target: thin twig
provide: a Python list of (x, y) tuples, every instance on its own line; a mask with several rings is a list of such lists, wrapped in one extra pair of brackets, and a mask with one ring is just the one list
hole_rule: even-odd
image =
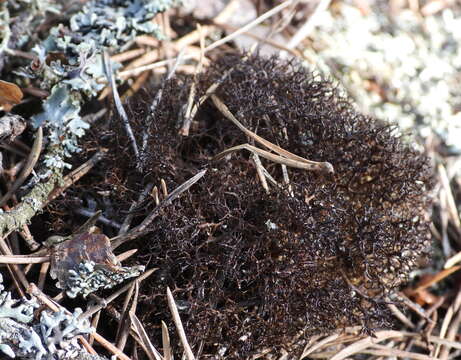
[[(126, 294), (121, 314), (121, 318), (119, 323), (117, 329), (115, 340), (116, 345), (120, 350), (124, 349), (131, 325), (131, 320), (128, 312), (131, 311), (134, 313), (136, 312), (137, 299), (139, 291), (139, 286), (136, 281), (130, 288)], [(133, 301), (131, 306), (129, 310), (130, 301), (133, 296)], [(135, 293), (135, 296), (132, 294)]]
[(21, 231), (20, 229), (19, 233), (30, 250), (33, 251), (37, 250), (40, 246), (40, 244), (36, 241), (35, 240), (31, 233), (29, 228), (28, 225), (23, 225)]
[[(112, 227), (116, 229), (120, 229), (122, 225), (113, 220), (111, 220), (102, 215), (98, 216), (98, 221), (108, 226)], [(77, 214), (87, 217), (91, 217), (98, 213), (96, 212), (88, 209), (86, 208), (81, 207), (77, 208), (74, 208), (73, 211)]]
[(290, 40), (287, 45), (288, 48), (292, 49), (297, 47), (301, 42), (303, 40), (308, 36), (317, 24), (319, 17), (323, 12), (327, 10), (332, 0), (320, 0), (317, 5), (313, 13), (309, 17), (306, 21), (297, 31)]
[(0, 263), (5, 264), (38, 264), (47, 262), (51, 261), (49, 256), (39, 256), (17, 255), (0, 255)]
[(82, 335), (78, 335), (77, 337), (79, 341), (80, 341), (82, 345), (86, 350), (89, 353), (93, 355), (98, 355), (96, 351), (95, 351), (91, 345)]
[(47, 204), (52, 201), (64, 192), (68, 188), (85, 175), (100, 161), (103, 159), (108, 149), (101, 149), (93, 155), (90, 159), (83, 164), (78, 167), (65, 176), (59, 184), (59, 187), (56, 187), (50, 194), (46, 203)]
[(164, 199), (153, 210), (141, 223), (141, 224), (131, 230), (126, 234), (119, 236), (115, 237), (111, 239), (112, 249), (115, 249), (127, 241), (134, 239), (148, 232), (147, 228), (151, 223), (157, 216), (161, 210), (170, 204), (178, 197), (184, 192), (186, 191), (193, 185), (201, 178), (205, 175), (206, 171), (207, 170), (203, 170), (179, 186), (173, 191)]
[(432, 323), (432, 321), (423, 308), (417, 304), (411, 301), (406, 295), (401, 292), (399, 292), (395, 295), (397, 296), (398, 300), (402, 301), (403, 304), (413, 311), (422, 318), (431, 323)]
[(103, 337), (96, 332), (94, 332), (93, 335), (94, 339), (101, 345), (108, 350), (118, 357), (119, 359), (124, 360), (131, 360), (131, 359), (111, 343), (108, 341)]
[(47, 274), (50, 267), (50, 262), (44, 262), (46, 263), (42, 263), (40, 270), (38, 283), (37, 285), (40, 290), (43, 290)]
[(134, 49), (126, 51), (122, 53), (116, 54), (111, 56), (112, 61), (121, 63), (138, 57), (147, 52), (144, 48), (136, 48), (138, 49)]
[[(98, 311), (92, 318), (91, 323), (91, 327), (97, 329), (97, 328), (101, 314), (101, 311)], [(89, 344), (91, 344), (91, 346), (94, 342), (94, 337), (90, 334), (89, 340)], [(122, 348), (121, 350), (123, 350)]]
[[(20, 285), (22, 285), (26, 289), (28, 288), (29, 284), (28, 280), (23, 272), (20, 267), (15, 264), (7, 264), (7, 267), (11, 275), (19, 293), (23, 296), (24, 294), (23, 290)], [(13, 255), (11, 251), (4, 238), (0, 237), (0, 249), (2, 253), (9, 256)]]
[(390, 310), (391, 310), (395, 317), (396, 317), (404, 324), (408, 327), (412, 329), (415, 329), (416, 325), (412, 323), (410, 319), (403, 314), (397, 307), (395, 304), (390, 303), (388, 304), (387, 305)]

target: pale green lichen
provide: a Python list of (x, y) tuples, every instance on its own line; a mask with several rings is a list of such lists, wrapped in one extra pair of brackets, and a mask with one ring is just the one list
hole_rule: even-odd
[(104, 289), (111, 288), (121, 283), (126, 279), (139, 276), (144, 270), (144, 266), (122, 267), (118, 267), (115, 270), (105, 266), (96, 264), (92, 261), (83, 261), (75, 268), (68, 271), (68, 275), (64, 281), (58, 282), (57, 286), (66, 290), (66, 294), (71, 298), (75, 298), (79, 294), (85, 297), (89, 294), (102, 288)]
[[(95, 0), (87, 3), (81, 11), (71, 17), (70, 28), (59, 26), (52, 29), (47, 39), (33, 48), (39, 60), (32, 68), (22, 72), (26, 76), (39, 79), (41, 87), (52, 92), (43, 105), (44, 112), (32, 118), (34, 126), (45, 126), (49, 131), (50, 147), (59, 144), (63, 149), (62, 153), (56, 152), (51, 156), (45, 156), (45, 164), (48, 169), (70, 167), (64, 159), (79, 150), (77, 138), (82, 136), (89, 126), (79, 117), (80, 105), (86, 97), (94, 97), (105, 85), (101, 80), (105, 78), (102, 56), (104, 49), (120, 49), (140, 34), (150, 34), (161, 37), (158, 27), (150, 21), (157, 14), (181, 2), (177, 0)], [(117, 69), (119, 64), (113, 63), (112, 68)]]
[(64, 311), (54, 312), (47, 310), (41, 311), (39, 319), (35, 320), (33, 314), (39, 303), (33, 298), (29, 300), (24, 298), (16, 300), (12, 299), (11, 293), (3, 289), (2, 278), (0, 274), (0, 352), (11, 358), (18, 358), (34, 360), (51, 359), (61, 360), (68, 359), (80, 359), (103, 360), (100, 356), (89, 355), (77, 340), (78, 335), (92, 334), (95, 330), (90, 325), (89, 320), (80, 318), (83, 311), (77, 307), (72, 314)]

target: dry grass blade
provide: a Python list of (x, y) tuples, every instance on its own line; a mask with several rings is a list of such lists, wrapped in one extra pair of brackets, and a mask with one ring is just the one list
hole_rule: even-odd
[(163, 349), (164, 359), (167, 360), (173, 360), (172, 350), (171, 347), (169, 335), (167, 326), (164, 321), (161, 322), (162, 330), (162, 339)]
[(447, 260), (444, 265), (444, 269), (448, 269), (447, 270), (453, 267), (460, 262), (461, 262), (461, 252), (458, 252), (458, 253), (454, 255), (448, 259)]
[(410, 300), (404, 293), (400, 292), (397, 294), (397, 298), (406, 306), (413, 311), (422, 318), (426, 320), (427, 322), (432, 323), (432, 321), (423, 308), (419, 305)]
[[(444, 339), (446, 336), (449, 326), (454, 314), (460, 309), (461, 305), (461, 291), (458, 291), (458, 293), (455, 299), (451, 304), (446, 312), (445, 316), (440, 327), (440, 338)], [(436, 358), (438, 354), (441, 348), (442, 347), (438, 346), (435, 352), (435, 356)]]
[[(456, 308), (455, 313), (456, 315), (454, 319), (452, 320), (447, 332), (446, 337), (447, 341), (454, 341), (457, 335), (458, 335), (458, 331), (461, 323), (461, 307), (459, 303), (455, 303)], [(443, 346), (441, 349), (439, 359), (444, 360), (445, 360), (449, 358), (449, 350), (451, 350), (447, 347)]]
[(449, 257), (453, 252), (449, 239), (448, 232), (449, 213), (448, 209), (447, 200), (448, 197), (444, 188), (440, 188), (439, 193), (440, 218), (441, 235), (440, 239), (442, 246), (443, 253), (445, 257)]
[(33, 170), (34, 167), (37, 162), (40, 155), (43, 141), (43, 130), (40, 126), (36, 133), (36, 137), (33, 144), (31, 151), (23, 168), (20, 174), (6, 194), (1, 198), (0, 203), (0, 207), (4, 206), (7, 202), (14, 194), (24, 182)]
[(262, 164), (259, 157), (256, 153), (252, 153), (252, 158), (255, 164), (256, 170), (262, 186), (266, 192), (266, 193), (270, 193), (269, 188), (265, 174), (263, 168)]
[(332, 335), (327, 337), (315, 343), (315, 344), (308, 348), (306, 347), (303, 351), (302, 355), (300, 356), (299, 360), (301, 360), (307, 357), (312, 353), (320, 349), (331, 342), (335, 340), (339, 337), (339, 334), (334, 334)]
[[(438, 167), (441, 183), (446, 193), (447, 204), (448, 206), (448, 212), (451, 220), (457, 231), (457, 234), (461, 234), (461, 222), (452, 190), (451, 191), (450, 181), (447, 174), (445, 167), (440, 163)], [(461, 243), (461, 239), (457, 239), (458, 243)]]
[(147, 349), (147, 356), (148, 356), (150, 360), (163, 360), (163, 357), (161, 355), (155, 348), (151, 342), (144, 328), (139, 320), (135, 314), (131, 313), (129, 314), (130, 318), (136, 330), (140, 336), (145, 346), (145, 349)]
[[(261, 43), (267, 44), (275, 48), (289, 53), (295, 57), (303, 58), (304, 54), (300, 53), (300, 51), (293, 49), (291, 49), (286, 46), (271, 39), (259, 36), (251, 32), (246, 32), (241, 35), (244, 35), (254, 39)], [(236, 27), (231, 25), (215, 21), (212, 21), (214, 25), (228, 31), (236, 31), (237, 29)]]
[[(185, 47), (193, 44), (200, 40), (201, 36), (205, 37), (214, 30), (214, 26), (202, 26), (202, 30), (200, 31), (197, 29), (185, 35), (178, 39), (173, 42), (175, 49), (182, 49)], [(234, 12), (240, 5), (238, 0), (231, 0), (225, 7), (213, 20), (213, 22), (226, 22), (230, 19)]]
[[(278, 13), (287, 7), (294, 4), (297, 0), (287, 0), (263, 14), (251, 22), (225, 37), (211, 44), (204, 49), (205, 53), (214, 49), (230, 41), (243, 34), (264, 21)], [(173, 63), (174, 59), (166, 60), (159, 61), (155, 63), (143, 66), (137, 68), (119, 72), (119, 76), (122, 78), (125, 78), (129, 76), (136, 76), (142, 72), (169, 65), (169, 64)], [(189, 60), (193, 56), (185, 56), (183, 60)]]
[(118, 261), (122, 262), (135, 254), (138, 250), (139, 249), (130, 249), (132, 250), (127, 250), (127, 251), (120, 254), (116, 256)]
[[(138, 301), (139, 289), (139, 285), (136, 281), (128, 292), (126, 296), (121, 315), (121, 320), (119, 323), (117, 331), (116, 340), (117, 348), (123, 350), (126, 344), (131, 327), (132, 323), (130, 314), (135, 314)], [(132, 303), (129, 309), (128, 308), (129, 302), (131, 298), (133, 298)]]
[(191, 86), (188, 99), (186, 110), (185, 112), (183, 125), (179, 131), (179, 135), (188, 136), (191, 123), (193, 118), (192, 114), (193, 106), (193, 102), (196, 92), (197, 75), (201, 73), (203, 67), (204, 57), (204, 53), (205, 35), (201, 26), (197, 23), (197, 30), (200, 36), (200, 57), (194, 75), (194, 80)]
[(404, 333), (397, 331), (389, 330), (384, 331), (380, 331), (374, 334), (374, 337), (369, 336), (350, 345), (345, 348), (332, 357), (330, 360), (342, 360), (348, 358), (348, 357), (361, 352), (366, 349), (380, 342), (391, 338), (395, 338), (400, 339), (404, 338)]
[(168, 305), (174, 321), (180, 341), (184, 348), (185, 353), (187, 360), (195, 360), (195, 356), (193, 354), (190, 346), (187, 339), (179, 314), (176, 304), (170, 289), (168, 286), (167, 291), (167, 297)]
[[(283, 157), (288, 160), (285, 164), (289, 166), (310, 170), (316, 170), (327, 173), (334, 173), (333, 166), (327, 162), (317, 162), (308, 160), (291, 153), (276, 145), (266, 140), (244, 127), (235, 117), (221, 100), (216, 95), (211, 95), (211, 99), (217, 108), (223, 115), (237, 126), (241, 131), (254, 140), (267, 148), (279, 154), (279, 157)], [(220, 158), (226, 154), (222, 154), (231, 151), (239, 150), (238, 146), (245, 148), (246, 144), (240, 145), (224, 151), (216, 156)], [(261, 156), (269, 154), (273, 156), (276, 155), (271, 154), (266, 151), (257, 149), (262, 152), (257, 154)], [(276, 157), (274, 157), (272, 161), (283, 164), (280, 160), (276, 161)]]
[(362, 354), (367, 354), (379, 356), (388, 356), (390, 357), (401, 358), (419, 360), (434, 360), (434, 358), (430, 356), (413, 352), (404, 351), (394, 348), (381, 345), (373, 345), (372, 349), (361, 351)]
[(217, 161), (223, 158), (227, 155), (237, 151), (245, 149), (266, 159), (276, 163), (288, 166), (294, 168), (302, 169), (307, 170), (319, 170), (319, 166), (306, 163), (280, 156), (258, 148), (249, 144), (241, 144), (243, 145), (238, 145), (225, 150), (220, 153), (213, 158), (213, 161)]
[(139, 163), (140, 159), (140, 156), (138, 147), (130, 124), (126, 113), (121, 102), (120, 97), (118, 93), (113, 74), (111, 63), (111, 61), (107, 52), (104, 52), (104, 62), (105, 70), (108, 82), (111, 87), (116, 108), (121, 118), (132, 147), (136, 158)]
[(230, 41), (254, 27), (283, 10), (285, 8), (298, 1), (296, 0), (287, 0), (263, 14), (251, 22), (225, 37), (211, 44), (205, 48), (205, 53), (220, 46)]

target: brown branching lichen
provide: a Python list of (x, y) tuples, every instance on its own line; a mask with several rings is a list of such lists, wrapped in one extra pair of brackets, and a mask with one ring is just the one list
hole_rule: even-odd
[[(272, 185), (268, 194), (261, 186), (254, 163), (245, 152), (234, 153), (231, 158), (210, 164), (213, 156), (230, 147), (249, 142), (246, 136), (220, 113), (209, 99), (201, 106), (192, 125), (191, 136), (183, 138), (177, 134), (182, 105), (186, 103), (191, 79), (178, 77), (163, 85), (163, 95), (153, 114), (149, 114), (150, 101), (155, 97), (156, 87), (131, 103), (129, 112), (136, 137), (141, 140), (147, 130), (148, 152), (141, 154), (145, 174), (138, 174), (120, 150), (111, 154), (113, 161), (106, 162), (107, 170), (119, 185), (136, 193), (148, 182), (159, 184), (162, 178), (171, 190), (203, 166), (210, 168), (206, 176), (154, 220), (151, 234), (135, 243), (139, 250), (138, 262), (159, 269), (153, 279), (143, 284), (139, 319), (154, 334), (161, 319), (167, 319), (165, 293), (167, 285), (171, 288), (192, 343), (205, 342), (204, 354), (224, 353), (231, 358), (242, 358), (261, 346), (278, 345), (300, 331), (307, 335), (359, 325), (366, 331), (391, 327), (393, 320), (385, 302), (387, 296), (408, 280), (410, 272), (429, 256), (430, 246), (428, 211), (431, 203), (430, 192), (433, 186), (433, 175), (428, 159), (397, 135), (392, 125), (359, 113), (335, 85), (299, 66), (273, 58), (225, 54), (198, 78), (196, 101), (229, 69), (234, 68), (217, 89), (216, 94), (245, 127), (284, 149), (309, 160), (332, 163), (335, 173), (327, 175), (289, 168), (290, 190), (284, 182), (281, 166), (263, 160), (263, 166), (282, 187)], [(129, 147), (129, 141), (117, 129), (116, 146)], [(121, 208), (128, 209), (130, 200), (125, 193), (119, 197)], [(146, 207), (137, 209), (140, 219), (150, 208)]]

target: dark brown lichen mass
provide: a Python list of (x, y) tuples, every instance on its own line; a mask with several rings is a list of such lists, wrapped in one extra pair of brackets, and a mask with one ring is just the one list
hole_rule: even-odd
[[(144, 131), (149, 133), (147, 151), (143, 155), (143, 173), (139, 176), (122, 151), (114, 152), (107, 169), (135, 195), (149, 181), (158, 184), (163, 177), (170, 191), (203, 168), (209, 167), (206, 175), (155, 219), (151, 234), (129, 245), (139, 249), (138, 263), (159, 269), (152, 278), (142, 284), (139, 317), (154, 339), (158, 338), (160, 320), (169, 320), (165, 297), (166, 285), (172, 289), (190, 341), (196, 348), (204, 341), (203, 355), (223, 353), (230, 358), (243, 358), (263, 346), (282, 346), (300, 332), (307, 336), (359, 324), (366, 331), (392, 327), (392, 317), (387, 309), (386, 295), (396, 289), (408, 279), (409, 273), (428, 257), (430, 243), (428, 213), (432, 183), (432, 171), (428, 159), (397, 135), (394, 126), (359, 113), (337, 87), (321, 76), (313, 75), (303, 67), (273, 58), (227, 54), (221, 56), (198, 78), (196, 102), (215, 81), (221, 81), (216, 94), (244, 126), (269, 141), (305, 159), (332, 163), (335, 173), (327, 176), (314, 172), (288, 168), (291, 191), (284, 184), (281, 166), (262, 159), (263, 165), (282, 187), (270, 184), (270, 192), (266, 193), (259, 180), (251, 154), (243, 150), (217, 162), (211, 162), (213, 156), (232, 146), (252, 142), (235, 125), (222, 116), (210, 100), (201, 105), (188, 137), (177, 135), (192, 80), (181, 76), (164, 84), (162, 97), (153, 115), (149, 116), (149, 107), (159, 88), (154, 86), (128, 105), (132, 124), (140, 144)], [(117, 136), (117, 145), (131, 151), (122, 129)], [(225, 80), (222, 75), (232, 68)]]

